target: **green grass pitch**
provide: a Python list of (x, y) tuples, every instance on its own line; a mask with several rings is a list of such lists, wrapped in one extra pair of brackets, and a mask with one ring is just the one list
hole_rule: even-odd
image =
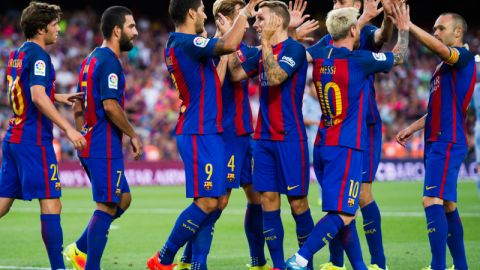
[[(164, 243), (180, 211), (191, 202), (184, 197), (184, 187), (132, 187), (133, 201), (131, 207), (122, 218), (112, 224), (107, 245), (102, 262), (103, 269), (145, 269), (146, 260)], [(383, 235), (388, 267), (392, 270), (418, 269), (429, 264), (430, 257), (424, 213), (421, 204), (422, 186), (420, 182), (391, 182), (387, 183), (374, 183), (373, 191), (382, 212)], [(16, 201), (9, 214), (0, 220), (0, 269), (5, 269), (9, 266), (15, 266), (19, 269), (30, 267), (48, 267), (48, 261), (40, 233), (39, 208), (37, 201), (28, 202)], [(245, 202), (243, 191), (237, 190), (233, 194), (229, 205), (216, 225), (214, 239), (209, 258), (209, 270), (246, 270), (245, 264), (249, 262), (248, 248), (243, 229), (243, 222)], [(461, 182), (459, 186), (459, 209), (464, 225), (466, 249), (470, 269), (480, 269), (480, 201), (474, 182)], [(94, 208), (89, 188), (68, 188), (63, 191), (63, 208), (62, 221), (65, 245), (75, 241), (86, 225)], [(294, 222), (290, 214), (287, 202), (283, 200), (282, 215), (285, 232), (285, 256), (291, 256), (297, 249)], [(322, 217), (321, 207), (317, 204), (318, 186), (313, 184), (310, 189), (310, 202), (315, 222)], [(357, 223), (362, 244), (365, 261), (369, 263), (369, 255), (360, 219)], [(329, 249), (325, 248), (315, 256), (315, 266), (326, 261)], [(449, 257), (448, 266), (452, 264)]]

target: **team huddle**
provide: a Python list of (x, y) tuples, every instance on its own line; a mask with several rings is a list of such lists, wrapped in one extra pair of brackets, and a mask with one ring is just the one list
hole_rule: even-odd
[[(217, 30), (215, 37), (208, 38), (205, 29), (206, 16), (202, 0), (170, 0), (169, 13), (175, 25), (164, 48), (165, 63), (182, 102), (175, 131), (177, 146), (185, 168), (187, 198), (193, 198), (192, 203), (180, 213), (165, 244), (146, 262), (149, 270), (206, 270), (215, 224), (228, 204), (232, 189), (243, 188), (248, 202), (245, 214), (245, 234), (250, 249), (250, 270), (314, 270), (314, 254), (328, 244), (331, 260), (320, 265), (320, 269), (345, 269), (344, 252), (354, 269), (388, 269), (382, 241), (381, 214), (372, 194), (372, 186), (380, 159), (382, 135), (382, 124), (375, 98), (375, 74), (390, 71), (394, 66), (403, 64), (411, 35), (441, 59), (432, 78), (427, 114), (396, 135), (397, 142), (403, 145), (419, 130), (425, 129), (425, 176), (423, 197), (432, 262), (426, 269), (445, 270), (447, 244), (455, 264), (448, 269), (468, 269), (465, 253), (462, 223), (456, 206), (458, 172), (467, 151), (465, 119), (476, 79), (474, 55), (462, 43), (468, 24), (456, 13), (442, 13), (435, 22), (433, 36), (411, 22), (408, 5), (403, 0), (363, 0), (363, 13), (361, 0), (335, 0), (325, 22), (328, 34), (308, 49), (301, 42), (310, 39), (308, 35), (319, 27), (318, 22), (303, 14), (308, 4), (302, 0), (292, 2), (253, 0), (216, 0), (212, 8)], [(45, 47), (56, 43), (61, 15), (60, 6), (33, 2), (22, 11), (21, 26), (27, 41), (10, 55), (7, 65), (8, 95), (13, 112), (2, 146), (3, 157), (0, 178), (0, 217), (7, 214), (15, 199), (40, 201), (42, 234), (52, 269), (65, 269), (63, 257), (76, 269), (99, 270), (110, 225), (128, 209), (131, 201), (130, 190), (123, 171), (122, 134), (128, 135), (135, 160), (142, 157), (142, 143), (123, 109), (125, 77), (119, 57), (121, 53), (131, 50), (138, 34), (132, 12), (127, 7), (113, 6), (103, 12), (100, 27), (105, 41), (86, 57), (79, 68), (77, 93), (55, 94), (55, 71)], [(53, 123), (63, 130), (78, 152), (78, 157), (91, 182), (96, 208), (82, 235), (64, 249), (60, 213), (61, 186), (52, 141)], [(307, 138), (302, 113), (304, 92), (309, 64), (313, 66), (311, 74), (322, 113), (313, 149), (313, 164), (316, 177), (322, 188), (324, 217), (315, 224), (307, 200), (310, 176)], [(298, 251), (286, 259), (283, 246), (284, 234), (280, 211), (281, 193), (287, 196), (296, 228)], [(249, 78), (258, 78), (260, 103), (256, 126), (252, 125), (252, 112), (248, 98)], [(359, 207), (371, 260), (368, 266), (364, 261), (355, 222)], [(260, 45), (245, 44), (242, 40), (249, 25), (248, 18), (255, 18), (254, 28), (258, 34)], [(74, 127), (64, 119), (55, 108), (54, 102), (73, 105)], [(380, 52), (384, 44), (391, 39), (394, 27), (399, 36), (392, 51)], [(380, 29), (368, 23), (380, 14), (384, 16)], [(182, 246), (184, 250), (179, 262), (175, 262), (175, 257)], [(267, 263), (265, 243), (272, 261)]]

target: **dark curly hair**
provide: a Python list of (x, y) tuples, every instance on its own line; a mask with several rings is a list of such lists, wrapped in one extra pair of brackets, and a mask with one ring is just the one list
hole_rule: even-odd
[(44, 29), (46, 30), (48, 25), (52, 22), (61, 18), (62, 14), (61, 8), (57, 5), (38, 2), (32, 1), (22, 12), (20, 21), (20, 25), (26, 38), (29, 39), (34, 37), (38, 32), (38, 30)]

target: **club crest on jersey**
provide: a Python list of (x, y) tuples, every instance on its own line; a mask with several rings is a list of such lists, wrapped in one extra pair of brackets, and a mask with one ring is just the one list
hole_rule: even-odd
[(208, 191), (212, 189), (213, 185), (212, 181), (205, 181), (204, 184), (204, 189)]
[(284, 56), (283, 56), (279, 62), (283, 62), (287, 64), (293, 68), (295, 65), (296, 64), (292, 57)]
[(372, 53), (373, 56), (375, 60), (380, 61), (386, 61), (386, 59), (387, 59), (385, 54), (383, 53)]
[(34, 75), (41, 76), (46, 76), (46, 65), (44, 61), (42, 60), (37, 60), (34, 65)]
[(108, 80), (108, 88), (118, 90), (118, 77), (115, 73), (111, 73), (110, 75), (109, 73)]
[(205, 48), (208, 43), (210, 40), (211, 39), (207, 39), (202, 37), (196, 37), (193, 41), (194, 45), (201, 48)]

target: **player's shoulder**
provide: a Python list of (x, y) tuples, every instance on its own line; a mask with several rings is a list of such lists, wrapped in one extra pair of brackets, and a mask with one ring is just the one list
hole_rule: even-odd
[(25, 42), (19, 49), (20, 53), (22, 51), (26, 54), (28, 58), (36, 59), (40, 59), (43, 61), (51, 62), (51, 59), (48, 53), (39, 45), (33, 42)]
[(367, 24), (369, 25), (366, 25), (362, 28), (361, 33), (362, 34), (368, 34), (377, 30), (379, 28), (371, 24)]
[(293, 39), (294, 38), (289, 37), (288, 39), (283, 42), (283, 46), (288, 47), (290, 47), (296, 50), (300, 50), (305, 51), (305, 47), (300, 42)]
[(461, 46), (463, 47), (452, 47), (452, 48), (457, 50), (459, 54), (463, 54), (464, 56), (469, 58), (469, 60), (475, 61), (475, 54), (469, 50), (466, 46)]

